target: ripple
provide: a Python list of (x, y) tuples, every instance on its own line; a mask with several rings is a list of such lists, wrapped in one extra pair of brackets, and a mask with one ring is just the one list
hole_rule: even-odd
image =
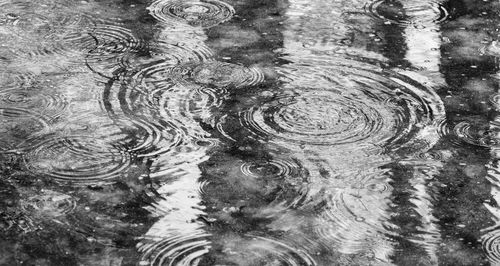
[(239, 123), (252, 137), (262, 141), (268, 141), (285, 145), (340, 145), (350, 148), (355, 144), (359, 146), (399, 150), (415, 148), (426, 148), (438, 139), (437, 128), (438, 124), (444, 117), (444, 108), (440, 99), (433, 90), (414, 78), (413, 73), (399, 73), (380, 70), (373, 66), (350, 60), (341, 62), (342, 61), (319, 61), (304, 65), (297, 65), (281, 70), (285, 82), (282, 92), (272, 96), (266, 96), (252, 101), (239, 113), (239, 117), (226, 117), (224, 123), (218, 127), (224, 135), (228, 135), (235, 139), (228, 129)]
[(229, 265), (266, 265), (309, 266), (317, 265), (314, 259), (305, 251), (279, 240), (266, 237), (251, 235), (246, 235), (232, 239), (228, 239), (224, 241), (229, 247), (224, 250), (224, 256), (223, 260), (229, 262)]
[(390, 23), (399, 24), (413, 24), (417, 26), (425, 26), (425, 24), (434, 23), (441, 23), (449, 18), (449, 13), (444, 6), (437, 2), (432, 1), (418, 2), (411, 3), (406, 1), (404, 5), (398, 2), (389, 0), (377, 0), (365, 6), (365, 11), (377, 18)]
[(31, 145), (28, 140), (33, 134), (41, 132), (49, 127), (48, 123), (49, 119), (42, 115), (34, 113), (24, 109), (12, 108), (0, 108), (0, 134), (2, 134), (2, 138), (0, 140), (0, 152), (20, 152), (27, 148)]
[[(216, 145), (217, 141), (208, 137), (206, 132), (199, 125), (200, 120), (209, 123), (211, 110), (222, 103), (219, 91), (194, 87), (176, 86), (164, 80), (167, 89), (161, 86), (146, 92), (123, 83), (116, 86), (110, 86), (105, 93), (105, 100), (104, 107), (111, 119), (129, 135), (131, 140), (136, 139), (134, 145), (126, 144), (137, 157), (148, 157), (180, 152), (177, 149), (193, 149)], [(127, 120), (136, 122), (127, 122)]]
[(500, 45), (498, 41), (492, 41), (492, 42), (485, 46), (481, 48), (480, 47), (480, 51), (481, 55), (485, 55), (499, 57), (500, 55)]
[(158, 265), (198, 265), (201, 257), (209, 252), (211, 247), (210, 242), (206, 239), (211, 235), (200, 232), (189, 235), (177, 236), (169, 238), (159, 239), (146, 239), (138, 245), (138, 250), (143, 253), (139, 265), (149, 265), (153, 266)]
[(383, 117), (375, 107), (371, 107), (360, 101), (352, 101), (334, 92), (313, 90), (303, 90), (300, 96), (286, 96), (266, 103), (261, 107), (255, 107), (242, 114), (241, 119), (242, 125), (248, 128), (252, 128), (253, 132), (264, 137), (271, 134), (287, 141), (320, 145), (344, 144), (362, 141), (381, 129), (383, 125), (381, 122)]
[(19, 88), (0, 91), (0, 102), (4, 106), (12, 106), (18, 108), (29, 110), (35, 110), (39, 113), (43, 114), (52, 119), (59, 117), (68, 107), (68, 103), (64, 97), (58, 94), (52, 93), (48, 93), (42, 88), (37, 88), (33, 89), (19, 89)]
[(235, 11), (232, 6), (221, 1), (215, 0), (188, 1), (170, 0), (157, 0), (148, 7), (152, 16), (162, 22), (169, 23), (181, 24), (185, 23), (195, 27), (201, 27), (206, 28), (211, 27), (229, 20), (234, 15)]
[(212, 119), (211, 111), (216, 108), (221, 106), (223, 97), (226, 91), (216, 91), (208, 88), (204, 88), (188, 86), (173, 86), (170, 90), (166, 91), (158, 90), (152, 92), (154, 99), (152, 99), (153, 106), (159, 108), (159, 113), (161, 120), (168, 121), (173, 124), (175, 128), (180, 128), (187, 136), (201, 141), (208, 140), (206, 137), (207, 133), (199, 126), (199, 121), (203, 121), (210, 124)]
[(492, 94), (494, 95), (490, 96), (490, 101), (493, 106), (494, 109), (498, 111), (500, 110), (500, 94)]
[(76, 203), (75, 199), (68, 195), (60, 193), (55, 191), (47, 190), (43, 190), (41, 195), (39, 195), (23, 198), (21, 201), (21, 208), (27, 212), (36, 213), (40, 215), (56, 217), (64, 215), (72, 211), (76, 208)]
[(445, 158), (446, 157), (442, 154), (444, 153), (436, 152), (427, 152), (423, 153), (420, 153), (416, 155), (415, 154), (415, 159), (426, 161), (443, 161)]
[(106, 25), (97, 28), (89, 34), (91, 38), (95, 40), (95, 48), (90, 49), (85, 58), (87, 66), (94, 72), (108, 78), (113, 77), (116, 73), (119, 70), (127, 67), (126, 57), (128, 53), (138, 52), (145, 49), (145, 43), (140, 39), (129, 29), (114, 25)]
[(256, 85), (264, 81), (264, 75), (262, 71), (254, 67), (249, 68), (234, 64), (215, 61), (209, 61), (198, 64), (189, 64), (183, 65), (173, 68), (173, 75), (184, 80), (191, 81), (201, 85), (208, 85), (223, 88), (231, 87), (238, 88), (252, 86)]
[(489, 147), (494, 145), (498, 145), (498, 141), (495, 136), (496, 134), (490, 130), (489, 124), (481, 124), (481, 121), (462, 121), (455, 125), (453, 129), (453, 134), (461, 140), (469, 144), (477, 146), (485, 147)]
[(211, 49), (202, 42), (185, 40), (180, 42), (178, 39), (174, 38), (173, 40), (165, 39), (152, 43), (149, 48), (149, 53), (152, 58), (161, 58), (164, 60), (168, 60), (168, 59), (176, 65), (180, 63), (191, 62), (201, 62), (206, 61), (213, 57), (213, 53)]
[(29, 170), (37, 174), (42, 174), (59, 181), (85, 185), (106, 182), (124, 175), (131, 162), (131, 158), (122, 148), (97, 138), (81, 136), (67, 136), (59, 137), (49, 138), (41, 142), (28, 153), (25, 158), (25, 162)]
[(495, 264), (500, 263), (500, 233), (498, 230), (494, 230), (482, 236), (481, 240), (483, 249), (490, 263)]
[(200, 63), (210, 59), (213, 55), (210, 49), (203, 44), (191, 43), (171, 43), (166, 41), (162, 41), (151, 45), (149, 58), (138, 58), (135, 62), (131, 62), (130, 65), (136, 65), (135, 70), (131, 71), (129, 79), (132, 86), (140, 86), (145, 87), (142, 89), (147, 91), (148, 87), (167, 89), (172, 84), (173, 72), (174, 67), (184, 64), (193, 63)]
[(288, 175), (293, 172), (296, 166), (289, 162), (276, 160), (269, 161), (247, 162), (241, 165), (241, 172), (245, 175), (250, 177), (257, 178), (275, 177), (284, 176)]
[(386, 227), (386, 221), (390, 220), (390, 215), (386, 209), (388, 202), (387, 198), (393, 189), (389, 185), (382, 182), (367, 184), (361, 188), (343, 191), (339, 192), (333, 196), (332, 200), (327, 209), (322, 215), (315, 230), (319, 237), (318, 241), (326, 246), (334, 245), (341, 253), (348, 254), (357, 254), (360, 252), (371, 252), (375, 254), (388, 254), (392, 249), (392, 245), (388, 236), (392, 233)]

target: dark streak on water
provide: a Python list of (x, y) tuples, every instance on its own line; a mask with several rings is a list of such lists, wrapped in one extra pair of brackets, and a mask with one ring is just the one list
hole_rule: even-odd
[(500, 119), (498, 19), (500, 5), (494, 1), (397, 0), (365, 1), (275, 0), (225, 0), (43, 1), (0, 0), (0, 265), (430, 265), (495, 265), (500, 263), (500, 182), (499, 149)]

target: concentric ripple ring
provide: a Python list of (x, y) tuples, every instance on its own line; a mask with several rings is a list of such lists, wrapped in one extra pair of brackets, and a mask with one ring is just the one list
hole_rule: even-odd
[(84, 185), (105, 182), (123, 175), (131, 163), (131, 158), (122, 148), (93, 137), (77, 136), (59, 137), (49, 138), (39, 144), (25, 156), (25, 162), (29, 170), (37, 174), (42, 174), (57, 181), (65, 182)]
[(229, 20), (234, 15), (235, 11), (233, 7), (221, 1), (215, 0), (189, 1), (169, 0), (159, 0), (152, 3), (149, 8), (151, 15), (160, 21), (167, 23), (181, 24), (185, 23), (192, 26), (206, 28), (211, 27)]

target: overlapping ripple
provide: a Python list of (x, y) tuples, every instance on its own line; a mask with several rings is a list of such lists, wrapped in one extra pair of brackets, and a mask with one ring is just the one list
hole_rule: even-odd
[[(120, 68), (127, 68), (126, 56), (130, 53), (141, 51), (145, 49), (145, 43), (140, 39), (129, 29), (114, 25), (105, 25), (97, 28), (90, 33), (87, 43), (92, 44), (92, 40), (95, 40), (95, 48), (90, 48), (85, 58), (86, 64), (92, 71), (108, 78), (113, 77)], [(78, 41), (78, 43), (86, 43)]]
[(276, 265), (299, 266), (310, 266), (317, 265), (316, 261), (308, 254), (303, 250), (276, 239), (253, 235), (245, 235), (229, 241), (225, 244), (229, 246), (224, 252), (225, 257), (222, 261), (226, 261), (232, 265)]
[(284, 87), (282, 91), (269, 97), (252, 102), (239, 113), (239, 117), (226, 117), (219, 128), (223, 135), (232, 137), (228, 127), (237, 123), (246, 129), (251, 136), (260, 141), (269, 141), (286, 145), (333, 145), (356, 148), (369, 146), (396, 150), (410, 147), (421, 148), (437, 141), (437, 126), (444, 116), (444, 108), (440, 99), (431, 88), (426, 86), (412, 73), (398, 73), (384, 70), (370, 64), (348, 59), (323, 57), (312, 57), (305, 63), (292, 65), (279, 71), (283, 74)]
[(194, 64), (203, 62), (209, 60), (213, 55), (210, 49), (201, 43), (161, 41), (151, 44), (149, 49), (150, 57), (146, 58), (138, 58), (135, 60), (131, 60), (130, 65), (136, 66), (129, 76), (129, 82), (134, 89), (147, 92), (150, 88), (167, 90), (173, 85), (172, 81), (174, 77), (173, 72), (174, 68), (184, 64)]
[(490, 123), (483, 117), (471, 117), (470, 119), (459, 121), (454, 124), (450, 123), (443, 123), (440, 128), (440, 135), (449, 137), (451, 142), (456, 145), (462, 145), (466, 143), (471, 145), (483, 147), (490, 147), (498, 144), (498, 141), (496, 137), (498, 133), (496, 129), (490, 127)]
[(16, 108), (0, 108), (0, 134), (2, 134), (2, 138), (0, 140), (0, 152), (20, 152), (32, 145), (27, 141), (33, 134), (42, 132), (49, 127), (49, 119), (42, 115), (24, 109)]
[(45, 216), (56, 217), (64, 215), (72, 211), (76, 208), (76, 200), (72, 197), (68, 195), (54, 191), (48, 190), (43, 190), (41, 195), (29, 196), (21, 200), (21, 208), (25, 211), (36, 214)]
[(171, 24), (188, 24), (192, 26), (208, 28), (224, 22), (230, 19), (234, 15), (235, 11), (229, 4), (216, 0), (202, 0), (198, 1), (192, 0), (188, 1), (170, 0), (157, 0), (150, 5), (149, 8), (151, 15), (160, 21)]
[(124, 175), (131, 164), (131, 156), (124, 149), (124, 148), (97, 138), (82, 136), (64, 136), (62, 137), (46, 138), (35, 146), (25, 157), (25, 163), (28, 169), (37, 174), (41, 174), (58, 181), (81, 185), (100, 183), (104, 183)]
[(175, 148), (187, 143), (204, 146), (213, 145), (213, 140), (207, 137), (207, 133), (200, 127), (199, 122), (211, 119), (210, 114), (211, 110), (222, 104), (221, 92), (206, 88), (201, 88), (197, 86), (181, 86), (164, 80), (157, 84), (165, 85), (156, 87), (150, 86), (137, 88), (126, 85), (111, 86), (105, 94), (105, 108), (112, 119), (122, 125), (128, 118), (134, 121), (131, 126), (123, 127), (126, 131), (135, 132), (136, 142), (130, 149), (139, 157), (149, 157), (172, 152)]
[(246, 162), (241, 165), (241, 171), (244, 175), (255, 178), (271, 178), (292, 175), (296, 174), (300, 170), (297, 165), (293, 163), (288, 161), (278, 160), (266, 160), (264, 161), (258, 161)]
[(153, 266), (170, 265), (198, 265), (199, 262), (204, 254), (208, 253), (211, 247), (210, 242), (206, 239), (211, 235), (201, 232), (200, 232), (189, 235), (181, 235), (169, 238), (162, 239), (161, 241), (154, 241), (149, 244), (147, 240), (138, 245), (139, 251), (143, 253), (143, 255), (138, 265), (149, 265)]
[(185, 64), (173, 68), (172, 73), (176, 79), (180, 79), (182, 81), (190, 81), (202, 85), (209, 86), (213, 86), (221, 88), (226, 88), (230, 87), (237, 88), (252, 86), (256, 85), (264, 81), (264, 75), (262, 71), (256, 68), (252, 67), (249, 68), (234, 64), (215, 61), (207, 61), (200, 64)]
[(441, 23), (448, 19), (449, 13), (447, 9), (440, 3), (436, 1), (426, 1), (410, 2), (406, 1), (402, 3), (390, 0), (378, 0), (366, 5), (365, 8), (366, 12), (377, 18), (389, 23), (400, 24), (411, 24), (417, 26), (424, 26), (430, 23)]
[(390, 228), (390, 214), (388, 211), (389, 197), (393, 189), (388, 183), (390, 180), (379, 172), (375, 172), (367, 175), (360, 175), (349, 181), (353, 184), (344, 188), (333, 188), (329, 190), (330, 193), (326, 195), (329, 199), (325, 211), (321, 213), (319, 223), (314, 229), (319, 237), (318, 241), (326, 246), (333, 245), (342, 253), (347, 254), (357, 254), (362, 251), (374, 254), (380, 259), (389, 260), (388, 255), (392, 249), (392, 245), (388, 236), (391, 232), (386, 228)]
[(24, 89), (16, 88), (5, 90), (0, 90), (0, 103), (6, 107), (10, 106), (27, 110), (33, 110), (45, 115), (51, 119), (54, 119), (60, 116), (68, 107), (68, 102), (62, 95), (54, 93), (46, 93), (47, 88), (38, 87), (36, 88), (26, 88)]
[(483, 235), (481, 239), (482, 243), (483, 249), (489, 261), (493, 264), (500, 263), (500, 231), (498, 230), (493, 230), (488, 233)]

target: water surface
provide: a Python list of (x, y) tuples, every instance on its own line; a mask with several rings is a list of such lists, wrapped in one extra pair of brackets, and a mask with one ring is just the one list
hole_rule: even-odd
[(494, 1), (386, 0), (327, 1), (313, 0), (161, 0), (43, 1), (0, 0), (0, 199), (0, 265), (390, 265), (496, 265), (500, 263), (500, 211), (497, 201), (500, 191), (500, 127), (498, 3)]

